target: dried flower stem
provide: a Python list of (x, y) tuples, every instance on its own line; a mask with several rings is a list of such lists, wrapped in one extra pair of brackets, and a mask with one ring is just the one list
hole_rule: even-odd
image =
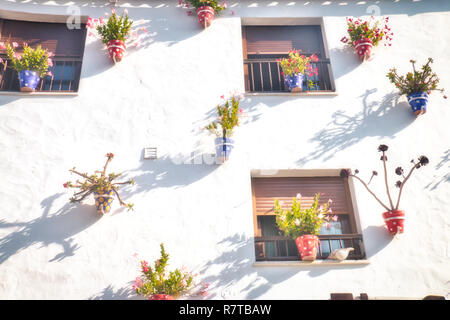
[(353, 174), (349, 175), (359, 180), (366, 188), (371, 195), (385, 208), (389, 211), (391, 210), (373, 193), (365, 182), (357, 176)]
[(394, 208), (392, 200), (389, 189), (387, 174), (386, 162), (385, 151), (383, 151), (383, 162), (384, 172), (385, 180), (386, 190), (388, 197), (390, 205), (393, 211)]
[(417, 168), (417, 164), (414, 162), (413, 161), (413, 166), (408, 174), (402, 183), (400, 187), (399, 193), (396, 206), (395, 205), (395, 210), (398, 210), (400, 201), (401, 194), (404, 186), (407, 181), (410, 177), (413, 171)]

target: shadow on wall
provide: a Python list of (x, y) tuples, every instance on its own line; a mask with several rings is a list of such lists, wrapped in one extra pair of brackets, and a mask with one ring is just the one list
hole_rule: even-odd
[(313, 152), (301, 158), (297, 163), (304, 164), (309, 161), (321, 158), (325, 161), (331, 159), (335, 153), (343, 150), (357, 143), (367, 137), (393, 138), (397, 132), (399, 132), (411, 124), (416, 119), (406, 102), (398, 103), (399, 95), (396, 93), (391, 93), (383, 97), (382, 102), (374, 102), (368, 103), (368, 97), (378, 89), (370, 89), (362, 96), (363, 100), (363, 111), (353, 116), (348, 115), (344, 110), (336, 111), (332, 116), (333, 120), (323, 129), (316, 133), (310, 141), (317, 145)]
[(132, 281), (131, 283), (130, 281), (129, 286), (115, 290), (112, 285), (110, 285), (103, 289), (102, 292), (96, 295), (89, 297), (88, 300), (139, 300), (143, 300), (143, 298), (139, 296), (132, 290), (131, 285), (132, 287)]
[(102, 216), (95, 213), (95, 207), (90, 205), (68, 203), (54, 213), (49, 215), (53, 202), (64, 193), (59, 193), (45, 199), (41, 202), (44, 212), (42, 216), (33, 220), (25, 222), (7, 222), (0, 219), (0, 229), (12, 228), (19, 229), (8, 234), (0, 240), (0, 265), (13, 255), (35, 244), (41, 244), (41, 247), (47, 246), (51, 244), (58, 244), (62, 247), (63, 251), (52, 258), (49, 262), (60, 261), (67, 257), (73, 256), (79, 247), (71, 237), (84, 230), (99, 220)]
[[(394, 237), (389, 234), (387, 230), (385, 225), (380, 226), (370, 226), (363, 230), (364, 245), (366, 252), (366, 258), (369, 259), (385, 248), (394, 238)], [(380, 210), (380, 215), (382, 213)]]
[(435, 177), (433, 181), (428, 184), (425, 188), (432, 190), (434, 190), (439, 187), (442, 183), (449, 183), (450, 181), (450, 162), (449, 164), (450, 158), (450, 149), (447, 149), (441, 157), (441, 161), (435, 166), (436, 171), (442, 169), (440, 168), (445, 167), (447, 169), (445, 173), (445, 174), (438, 176), (440, 177)]
[[(135, 189), (128, 188), (123, 190), (124, 198), (134, 195), (140, 192), (145, 192), (157, 188), (183, 187), (200, 180), (211, 173), (218, 168), (209, 154), (197, 153), (194, 151), (190, 156), (167, 156), (154, 160), (144, 160), (142, 152), (141, 159), (142, 163), (140, 167), (134, 170), (130, 173), (135, 182)], [(136, 175), (133, 171), (137, 171)], [(208, 163), (206, 161), (213, 161)]]
[(257, 277), (257, 279), (253, 280), (244, 288), (239, 287), (239, 282), (257, 271), (253, 266), (254, 252), (254, 243), (252, 238), (246, 238), (244, 235), (236, 234), (220, 241), (217, 245), (221, 248), (219, 256), (203, 265), (199, 272), (201, 274), (207, 272), (209, 268), (214, 273), (202, 279), (203, 282), (210, 284), (209, 288), (215, 291), (207, 298), (212, 299), (241, 299), (240, 293), (244, 293), (247, 299), (253, 299), (257, 298), (272, 287), (278, 283), (286, 280), (299, 272), (299, 269), (287, 268), (277, 272), (273, 270), (267, 280), (262, 277)]
[(362, 64), (354, 50), (350, 46), (345, 46), (340, 48), (333, 48), (329, 50), (332, 69), (334, 78), (337, 79), (352, 71)]

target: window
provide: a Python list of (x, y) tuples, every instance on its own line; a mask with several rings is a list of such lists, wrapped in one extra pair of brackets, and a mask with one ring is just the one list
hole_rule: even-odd
[(354, 248), (347, 259), (364, 259), (365, 257), (361, 234), (357, 233), (356, 221), (353, 209), (348, 182), (348, 179), (337, 176), (303, 177), (254, 177), (252, 179), (253, 210), (255, 233), (255, 255), (257, 261), (301, 260), (294, 240), (284, 237), (282, 232), (277, 227), (273, 210), (275, 198), (284, 201), (283, 208), (290, 208), (292, 200), (299, 192), (302, 196), (302, 206), (309, 207), (312, 203), (315, 194), (321, 192), (320, 203), (332, 200), (331, 210), (339, 217), (336, 222), (331, 221), (328, 227), (323, 225), (320, 231), (319, 238), (318, 259), (326, 259), (333, 250), (340, 248), (350, 247)]
[[(15, 42), (19, 43), (18, 52), (23, 49), (22, 45), (24, 41), (30, 46), (34, 48), (39, 45), (55, 54), (53, 58), (53, 67), (49, 68), (53, 75), (44, 77), (37, 86), (36, 91), (45, 92), (74, 92), (78, 91), (79, 82), (86, 35), (85, 25), (82, 24), (80, 29), (69, 30), (65, 23), (52, 23), (34, 22), (0, 19), (0, 38), (2, 42)], [(0, 65), (0, 91), (20, 91), (17, 72), (11, 68)], [(5, 61), (6, 55), (4, 50), (0, 50), (0, 57)]]
[[(330, 62), (325, 51), (324, 43), (322, 35), (321, 25), (258, 26), (250, 25), (245, 25), (242, 29), (244, 64), (244, 72), (246, 92), (289, 92), (288, 88), (285, 87), (284, 80), (281, 74), (281, 68), (276, 59), (287, 57), (290, 50), (299, 49), (307, 56), (315, 54), (319, 57), (318, 63), (313, 63), (313, 67), (318, 69), (318, 75), (310, 77), (305, 75), (303, 86), (303, 90), (327, 92), (335, 91), (331, 76)], [(307, 88), (307, 84), (310, 79), (313, 83), (313, 88)]]

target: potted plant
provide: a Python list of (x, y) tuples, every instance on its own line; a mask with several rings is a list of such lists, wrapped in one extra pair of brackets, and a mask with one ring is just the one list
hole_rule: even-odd
[[(317, 248), (319, 241), (318, 234), (323, 223), (330, 220), (331, 209), (329, 207), (331, 200), (321, 206), (319, 203), (320, 193), (316, 193), (311, 207), (307, 208), (301, 208), (301, 195), (299, 194), (294, 198), (290, 209), (284, 210), (277, 199), (275, 200), (274, 209), (276, 216), (276, 222), (279, 229), (283, 232), (285, 236), (293, 238), (296, 242), (302, 261), (312, 261), (316, 259), (317, 253)], [(333, 220), (337, 221), (337, 216), (333, 216)]]
[(121, 61), (126, 50), (126, 46), (125, 42), (130, 34), (130, 30), (133, 22), (129, 17), (126, 10), (119, 16), (113, 7), (111, 15), (106, 22), (103, 18), (92, 20), (90, 17), (87, 23), (87, 27), (94, 27), (101, 38), (103, 43), (106, 44), (110, 58), (116, 63)]
[(414, 171), (429, 163), (429, 159), (425, 156), (420, 156), (417, 161), (411, 159), (412, 166), (405, 177), (404, 172), (403, 167), (397, 167), (395, 170), (395, 174), (402, 177), (404, 180), (399, 180), (394, 184), (399, 190), (397, 200), (394, 204), (391, 194), (388, 181), (386, 163), (387, 159), (386, 152), (388, 149), (387, 145), (382, 144), (378, 147), (378, 151), (382, 153), (380, 160), (383, 160), (384, 176), (384, 181), (389, 202), (389, 206), (381, 201), (369, 187), (370, 182), (372, 181), (373, 177), (378, 175), (377, 171), (372, 171), (372, 175), (370, 179), (367, 183), (357, 176), (360, 170), (356, 169), (353, 174), (350, 169), (342, 169), (340, 175), (345, 178), (350, 176), (353, 177), (362, 183), (368, 191), (386, 211), (382, 214), (389, 233), (393, 235), (404, 232), (404, 225), (405, 213), (401, 210), (399, 210), (400, 200), (404, 186), (411, 176)]
[(54, 65), (50, 57), (54, 54), (43, 48), (39, 45), (34, 49), (30, 47), (25, 43), (23, 43), (23, 54), (16, 53), (16, 48), (20, 46), (14, 41), (12, 45), (8, 43), (2, 45), (6, 50), (7, 59), (10, 60), (10, 66), (18, 73), (20, 88), (21, 92), (34, 92), (41, 79), (47, 74), (52, 75), (46, 71), (50, 67)]
[(216, 145), (216, 160), (221, 163), (228, 159), (234, 145), (234, 141), (229, 138), (233, 133), (233, 128), (239, 125), (239, 117), (242, 113), (242, 110), (239, 106), (241, 98), (233, 95), (231, 99), (227, 100), (223, 105), (217, 104), (218, 120), (212, 122), (205, 127), (211, 132), (214, 133), (218, 136), (215, 141)]
[(176, 299), (181, 295), (187, 293), (192, 288), (194, 277), (190, 272), (187, 272), (182, 269), (176, 269), (172, 271), (167, 271), (166, 269), (168, 264), (169, 256), (166, 252), (162, 242), (160, 245), (160, 251), (161, 257), (154, 262), (154, 267), (149, 266), (148, 262), (144, 260), (140, 260), (140, 266), (141, 276), (136, 279), (132, 289), (139, 295), (147, 296), (149, 300), (172, 300)]
[(179, 5), (183, 5), (188, 9), (190, 5), (195, 8), (200, 25), (205, 28), (209, 27), (211, 24), (215, 13), (219, 14), (222, 11), (226, 9), (226, 2), (224, 1), (220, 5), (218, 0), (179, 0)]
[[(410, 60), (413, 68), (413, 72), (409, 72), (404, 76), (398, 76), (396, 68), (390, 69), (387, 75), (391, 83), (393, 83), (400, 91), (400, 95), (405, 94), (414, 113), (417, 116), (425, 113), (428, 100), (428, 95), (434, 90), (443, 92), (445, 89), (438, 89), (437, 86), (439, 82), (439, 79), (435, 73), (433, 73), (430, 65), (433, 61), (433, 58), (428, 58), (428, 62), (422, 66), (420, 70), (416, 70), (415, 64), (416, 60)], [(443, 98), (447, 98), (445, 94)]]
[[(368, 20), (364, 20), (360, 18), (356, 19), (346, 17), (348, 37), (344, 36), (341, 40), (342, 42), (347, 44), (354, 48), (360, 59), (363, 61), (371, 57), (371, 50), (373, 46), (377, 46), (382, 40), (386, 40), (385, 46), (391, 46), (392, 37), (394, 34), (388, 25), (389, 17), (387, 17), (380, 21), (375, 20), (373, 16)], [(380, 26), (381, 23), (384, 26)]]
[[(306, 72), (311, 77), (318, 74), (317, 67), (312, 66), (311, 62), (318, 62), (318, 57), (314, 54), (308, 57), (302, 54), (301, 55), (301, 50), (290, 50), (289, 53), (289, 58), (284, 58), (276, 60), (280, 63), (282, 70), (281, 74), (284, 76), (286, 86), (288, 87), (291, 92), (300, 92), (302, 91), (304, 76)], [(313, 85), (310, 79), (307, 86), (310, 87)]]
[(134, 180), (131, 179), (123, 182), (112, 182), (122, 175), (120, 174), (112, 173), (106, 174), (107, 167), (115, 155), (111, 153), (106, 154), (107, 159), (102, 171), (96, 171), (94, 174), (90, 175), (76, 171), (75, 168), (68, 170), (72, 173), (74, 173), (83, 178), (81, 181), (77, 180), (73, 183), (69, 181), (62, 185), (66, 188), (76, 188), (78, 190), (70, 200), (72, 202), (80, 202), (93, 192), (97, 208), (97, 212), (104, 214), (109, 213), (114, 199), (114, 195), (116, 195), (121, 205), (127, 207), (129, 211), (133, 209), (133, 204), (123, 202), (118, 192), (119, 186), (126, 184), (134, 184)]

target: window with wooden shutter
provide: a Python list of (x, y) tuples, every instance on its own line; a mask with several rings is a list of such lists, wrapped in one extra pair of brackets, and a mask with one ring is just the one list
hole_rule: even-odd
[[(325, 51), (321, 27), (320, 25), (282, 26), (242, 26), (245, 87), (247, 92), (290, 92), (285, 86), (284, 80), (281, 74), (281, 68), (276, 59), (287, 57), (290, 50), (299, 49), (307, 56), (314, 54), (318, 56), (319, 60), (317, 63), (313, 63), (313, 67), (318, 69), (318, 74), (311, 77), (305, 75), (303, 86), (303, 90), (314, 91), (335, 91), (331, 78), (330, 63), (326, 56)], [(310, 79), (314, 85), (311, 89), (306, 86)]]
[(353, 247), (354, 251), (350, 253), (348, 259), (363, 259), (365, 255), (362, 245), (362, 236), (357, 233), (356, 223), (347, 179), (335, 176), (328, 177), (272, 177), (268, 178), (258, 177), (252, 177), (252, 186), (255, 232), (255, 252), (257, 261), (272, 260), (296, 260), (300, 259), (294, 240), (283, 236), (282, 232), (278, 228), (275, 221), (274, 208), (275, 199), (282, 201), (282, 208), (289, 209), (293, 200), (299, 192), (302, 196), (301, 201), (302, 207), (310, 207), (313, 202), (314, 195), (320, 192), (320, 203), (326, 203), (328, 199), (332, 200), (331, 210), (339, 218), (336, 222), (330, 221), (330, 225), (322, 225), (319, 236), (320, 241), (318, 259), (325, 259), (335, 249)]
[[(47, 76), (43, 78), (36, 89), (36, 91), (47, 92), (61, 91), (59, 92), (74, 92), (78, 91), (86, 34), (85, 25), (82, 24), (80, 29), (68, 29), (65, 23), (57, 23), (35, 22), (3, 19), (0, 19), (0, 42), (17, 42), (20, 46), (15, 50), (20, 53), (23, 48), (23, 43), (26, 42), (30, 47), (34, 48), (40, 45), (44, 48), (54, 53), (53, 65), (49, 70), (54, 76)], [(0, 76), (0, 91), (19, 91), (19, 84), (17, 72), (7, 66), (1, 65)], [(6, 57), (5, 51), (0, 50), (0, 56), (4, 61)]]

